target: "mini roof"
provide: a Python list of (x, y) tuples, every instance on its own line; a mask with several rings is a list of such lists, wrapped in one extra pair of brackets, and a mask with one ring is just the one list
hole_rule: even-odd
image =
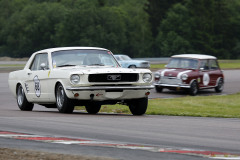
[(82, 49), (85, 50), (83, 49), (88, 50), (86, 49), (90, 50), (92, 49), (95, 50), (107, 50), (107, 49), (95, 47), (59, 47), (57, 48), (51, 48), (38, 51), (35, 53), (44, 52), (52, 52), (64, 50), (69, 50)]
[(196, 54), (183, 54), (179, 55), (174, 55), (170, 57), (177, 58), (186, 58), (201, 59), (218, 59), (216, 57), (208, 55)]

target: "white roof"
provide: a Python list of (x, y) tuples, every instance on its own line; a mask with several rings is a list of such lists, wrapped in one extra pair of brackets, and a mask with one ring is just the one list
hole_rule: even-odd
[(107, 50), (107, 49), (95, 47), (60, 47), (56, 48), (51, 48), (38, 51), (35, 53), (44, 52), (53, 52), (63, 50), (67, 50), (82, 49), (87, 49), (92, 50), (90, 49), (99, 50)]
[(202, 59), (218, 59), (216, 57), (208, 55), (196, 54), (183, 54), (179, 55), (174, 55), (170, 57), (177, 58), (187, 58)]

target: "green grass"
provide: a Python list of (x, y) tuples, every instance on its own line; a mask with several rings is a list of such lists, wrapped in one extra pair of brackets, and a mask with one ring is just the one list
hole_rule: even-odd
[[(149, 115), (162, 115), (179, 116), (183, 116), (206, 117), (212, 117), (235, 118), (240, 118), (240, 93), (232, 95), (210, 96), (194, 96), (196, 97), (189, 96), (180, 98), (164, 99), (150, 99), (149, 102), (148, 108), (146, 114)], [(112, 113), (116, 113), (131, 114), (128, 107), (124, 105), (103, 105), (100, 111), (101, 112)], [(76, 109), (84, 110), (84, 108), (82, 107), (76, 107)]]
[[(219, 64), (221, 69), (240, 69), (240, 60), (219, 60)], [(161, 69), (165, 68), (165, 65), (167, 64), (151, 64), (151, 69)]]

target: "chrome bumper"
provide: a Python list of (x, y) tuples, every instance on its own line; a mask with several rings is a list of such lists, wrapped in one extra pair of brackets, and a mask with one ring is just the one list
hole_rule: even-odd
[(163, 84), (159, 83), (161, 84), (157, 83), (154, 83), (154, 86), (166, 87), (170, 87), (181, 88), (190, 88), (190, 85), (178, 84)]
[(120, 89), (125, 90), (149, 90), (154, 88), (154, 86), (152, 85), (148, 86), (97, 86), (83, 87), (85, 86), (81, 87), (66, 87), (66, 90), (75, 91), (83, 91), (92, 90), (90, 91), (99, 90), (116, 90)]

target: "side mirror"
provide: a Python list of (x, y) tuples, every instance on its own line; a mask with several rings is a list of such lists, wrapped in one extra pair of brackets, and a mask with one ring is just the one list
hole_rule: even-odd
[(200, 71), (203, 71), (204, 69), (205, 68), (200, 68)]
[(45, 63), (41, 63), (40, 67), (41, 67), (42, 70), (45, 70), (46, 68), (46, 64)]

